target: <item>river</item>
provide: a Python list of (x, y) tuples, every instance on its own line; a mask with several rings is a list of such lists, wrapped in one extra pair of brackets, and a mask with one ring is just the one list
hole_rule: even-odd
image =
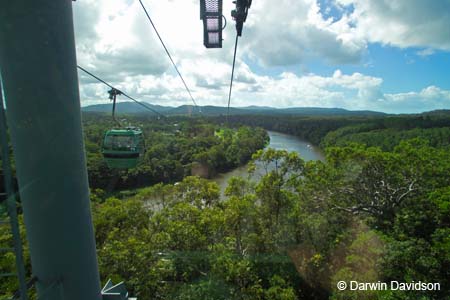
[[(314, 146), (310, 143), (304, 140), (298, 138), (292, 135), (280, 133), (278, 132), (268, 131), (269, 136), (270, 140), (268, 147), (273, 148), (277, 150), (286, 150), (290, 152), (294, 151), (298, 153), (302, 159), (306, 161), (315, 160), (324, 160), (324, 155), (318, 148)], [(229, 172), (220, 174), (216, 176), (213, 180), (217, 182), (220, 186), (222, 195), (228, 181), (231, 177), (235, 176), (248, 177), (247, 165), (236, 168)]]

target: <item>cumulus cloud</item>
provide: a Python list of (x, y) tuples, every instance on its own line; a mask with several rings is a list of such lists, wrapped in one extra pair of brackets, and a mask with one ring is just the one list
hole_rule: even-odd
[(414, 92), (391, 94), (385, 94), (384, 97), (385, 97), (384, 101), (380, 101), (379, 106), (381, 110), (392, 112), (417, 113), (423, 112), (425, 107), (426, 110), (449, 109), (450, 105), (450, 91), (441, 89), (441, 88), (434, 86), (429, 86), (418, 92)]
[[(188, 104), (192, 103), (171, 63), (146, 17), (138, 1), (122, 0), (113, 1), (105, 0), (81, 0), (73, 3), (75, 32), (77, 49), (77, 58), (79, 64), (108, 82), (121, 89), (130, 88), (139, 93), (144, 99), (157, 101), (163, 104)], [(212, 94), (204, 89), (216, 90), (227, 85), (230, 76), (233, 45), (231, 41), (224, 43), (224, 48), (219, 50), (206, 50), (203, 45), (202, 23), (199, 19), (198, 0), (151, 1), (143, 0), (145, 5), (166, 45), (193, 93), (201, 95)], [(82, 105), (91, 104), (97, 99), (100, 103), (107, 95), (106, 88), (82, 72), (79, 72), (81, 87)], [(224, 34), (225, 39), (234, 34), (234, 28), (230, 24)], [(239, 75), (239, 80), (250, 80), (244, 73)], [(145, 88), (150, 80), (156, 88), (151, 89)], [(231, 11), (231, 1), (225, 9)], [(208, 99), (219, 99), (212, 96)]]
[(346, 15), (336, 21), (331, 18), (324, 19), (319, 6), (315, 0), (292, 1), (288, 0), (273, 1), (267, 0), (255, 1), (251, 8), (252, 16), (249, 20), (244, 33), (252, 37), (246, 48), (251, 57), (266, 66), (287, 65), (301, 63), (310, 58), (319, 57), (333, 63), (346, 64), (359, 62), (366, 49), (366, 41), (355, 34), (355, 30), (350, 26), (350, 21)]
[(116, 82), (121, 81), (124, 76), (146, 74), (162, 75), (169, 67), (169, 61), (161, 59), (161, 47), (153, 37), (151, 32), (145, 22), (147, 22), (138, 7), (139, 3), (134, 1), (101, 1), (85, 0), (74, 2), (74, 19), (78, 60), (79, 64), (88, 68), (100, 76)]
[(343, 74), (340, 70), (336, 70), (332, 76), (322, 76), (311, 74), (300, 76), (290, 72), (286, 72), (276, 77), (258, 76), (256, 78), (258, 89), (250, 95), (245, 93), (246, 89), (239, 89), (235, 97), (241, 100), (241, 104), (250, 105), (273, 105), (275, 102), (278, 107), (293, 107), (297, 106), (304, 107), (310, 106), (319, 107), (343, 107), (351, 109), (362, 109), (381, 96), (379, 91), (382, 80), (379, 78), (368, 76), (358, 73), (354, 73), (350, 75)]
[[(280, 1), (258, 0), (253, 3), (239, 46), (236, 67), (232, 106), (262, 105), (282, 107), (307, 106), (378, 110), (390, 112), (414, 112), (449, 107), (449, 92), (433, 85), (418, 91), (385, 94), (382, 89), (383, 79), (358, 72), (344, 73), (338, 69), (327, 75), (304, 72), (300, 75), (300, 70), (306, 68), (303, 63), (313, 60), (324, 61), (332, 65), (358, 64), (367, 51), (368, 43), (375, 42), (400, 47), (419, 47), (415, 53), (420, 56), (431, 56), (437, 49), (450, 50), (450, 23), (448, 1), (401, 0), (397, 1), (377, 0), (330, 0), (325, 2), (340, 11), (333, 16), (329, 7), (321, 7), (317, 0)], [(138, 1), (126, 0), (80, 0), (73, 3), (78, 63), (138, 99), (161, 105), (180, 105), (192, 103), (143, 12)], [(206, 50), (203, 45), (202, 23), (199, 19), (198, 0), (144, 1), (150, 14), (199, 105), (226, 105), (227, 101), (235, 32), (229, 13), (233, 5), (231, 1), (224, 1), (224, 13), (228, 19), (228, 25), (224, 32), (224, 49)], [(107, 103), (107, 87), (80, 72), (80, 93), (83, 105), (98, 103)], [(280, 72), (285, 66), (289, 66), (289, 72)]]
[(311, 74), (300, 76), (287, 72), (275, 78), (263, 76), (257, 78), (258, 89), (249, 93), (243, 88), (236, 92), (235, 99), (239, 99), (238, 106), (253, 105), (263, 105), (283, 107), (340, 107), (352, 110), (371, 110), (392, 113), (416, 113), (438, 109), (448, 109), (450, 105), (450, 91), (434, 86), (430, 86), (418, 91), (413, 91), (405, 93), (383, 93), (382, 88), (383, 79), (358, 73), (348, 74), (343, 74), (340, 70), (336, 70), (332, 76), (322, 76)]
[(336, 0), (343, 8), (351, 6), (353, 10), (350, 17), (355, 24), (358, 35), (365, 37), (370, 42), (378, 42), (384, 44), (402, 48), (411, 47), (418, 47), (431, 48), (445, 50), (450, 50), (450, 1), (397, 0), (395, 1), (389, 0)]

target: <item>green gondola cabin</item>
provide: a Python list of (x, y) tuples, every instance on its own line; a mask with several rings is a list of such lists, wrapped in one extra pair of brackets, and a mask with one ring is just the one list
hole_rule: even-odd
[(128, 127), (123, 129), (112, 129), (107, 131), (104, 136), (102, 148), (102, 154), (109, 168), (118, 169), (123, 169), (134, 168), (142, 158), (145, 150), (144, 147), (144, 142), (142, 132), (139, 128), (132, 127)]

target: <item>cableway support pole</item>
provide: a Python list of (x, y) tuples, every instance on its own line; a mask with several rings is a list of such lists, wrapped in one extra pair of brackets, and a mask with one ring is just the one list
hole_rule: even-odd
[(38, 298), (50, 300), (56, 299), (75, 300), (101, 300), (101, 294), (90, 206), (86, 163), (82, 131), (75, 49), (72, 7), (72, 1), (38, 0), (15, 0), (13, 1), (0, 1), (0, 68), (4, 86), (7, 120), (16, 163), (16, 170), (32, 264), (32, 269), (37, 278)]

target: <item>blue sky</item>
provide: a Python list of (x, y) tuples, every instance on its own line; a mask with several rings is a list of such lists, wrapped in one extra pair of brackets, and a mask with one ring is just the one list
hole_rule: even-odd
[(431, 85), (435, 85), (450, 91), (450, 56), (449, 52), (437, 50), (433, 55), (426, 56), (422, 56), (417, 53), (425, 49), (415, 48), (402, 49), (376, 43), (369, 45), (367, 52), (360, 63), (354, 64), (332, 64), (326, 63), (319, 59), (313, 59), (303, 64), (266, 68), (260, 67), (256, 64), (252, 65), (257, 74), (265, 74), (276, 75), (286, 71), (293, 72), (300, 76), (305, 73), (313, 73), (325, 76), (330, 76), (337, 68), (346, 73), (360, 72), (372, 76), (384, 78), (383, 89), (387, 93), (406, 92), (417, 89), (421, 89)]
[[(450, 2), (446, 0), (399, 0), (395, 1), (381, 0), (254, 0), (239, 43), (232, 106), (261, 105), (279, 107), (311, 106), (320, 107), (340, 107), (350, 109), (367, 109), (395, 113), (413, 113), (439, 109), (450, 109), (450, 84), (448, 73), (450, 62)], [(81, 0), (73, 3), (78, 62), (82, 65), (137, 98), (155, 104), (176, 106), (191, 103), (188, 96), (144, 15), (138, 1)], [(194, 95), (200, 105), (226, 106), (235, 31), (228, 12), (233, 8), (232, 1), (224, 0), (224, 13), (228, 21), (222, 49), (206, 50), (202, 42), (202, 25), (198, 17), (198, 0), (168, 0), (154, 1), (144, 0), (148, 10)], [(106, 103), (106, 87), (80, 74), (80, 89), (83, 105)]]
[(424, 88), (431, 85), (435, 85), (448, 90), (450, 89), (449, 73), (450, 67), (450, 56), (448, 52), (438, 51), (432, 55), (426, 56), (421, 56), (416, 53), (425, 50), (418, 48), (411, 48), (403, 49), (377, 44), (369, 45), (369, 52), (368, 56), (373, 65), (364, 72), (370, 75), (381, 77), (385, 79), (383, 87), (386, 92), (404, 92)]

